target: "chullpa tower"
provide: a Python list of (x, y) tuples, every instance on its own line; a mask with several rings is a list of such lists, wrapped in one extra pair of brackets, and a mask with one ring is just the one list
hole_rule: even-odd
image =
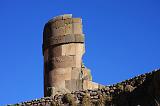
[[(82, 57), (85, 51), (84, 42), (84, 35), (82, 29), (82, 19), (80, 18), (72, 18), (72, 14), (64, 14), (66, 15), (62, 15), (55, 17), (47, 22), (45, 25), (43, 33), (43, 46), (44, 66), (44, 96), (49, 96), (54, 95), (57, 93), (64, 93), (79, 90), (91, 88), (92, 89), (93, 88), (92, 83), (92, 78), (90, 74), (90, 71), (84, 66), (82, 61)], [(97, 88), (98, 84), (94, 84), (94, 88)]]

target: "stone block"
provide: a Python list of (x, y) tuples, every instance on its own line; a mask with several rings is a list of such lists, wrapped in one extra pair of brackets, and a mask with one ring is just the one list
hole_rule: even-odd
[(54, 75), (63, 75), (65, 76), (61, 79), (67, 80), (70, 80), (71, 78), (71, 72), (72, 68), (70, 67), (66, 68), (57, 68), (50, 70), (52, 71), (51, 74)]
[(72, 18), (72, 22), (75, 23), (82, 23), (82, 19), (80, 18)]
[(75, 67), (75, 61), (74, 63), (75, 59), (74, 61), (74, 56), (60, 56), (58, 57), (53, 57), (52, 59), (52, 63), (54, 68), (62, 68), (71, 67)]
[(71, 91), (75, 91), (78, 90), (79, 86), (79, 84), (78, 80), (72, 79), (71, 82)]
[(59, 35), (66, 35), (65, 27), (59, 27)]
[(77, 80), (71, 79), (73, 80), (66, 80), (65, 83), (65, 87), (71, 91), (81, 90), (82, 88), (82, 80)]
[[(84, 49), (84, 45), (80, 43), (70, 43), (68, 44), (62, 45), (62, 55), (79, 55), (79, 53), (82, 57)], [(80, 54), (80, 52), (81, 52), (81, 53)], [(79, 58), (80, 58), (80, 57), (79, 56)]]
[(65, 35), (65, 27), (60, 27), (58, 28), (54, 28), (53, 31), (52, 35), (55, 36)]
[(64, 75), (65, 80), (71, 80), (71, 74), (72, 68), (70, 66), (69, 68), (65, 68), (65, 77)]
[(70, 34), (72, 34), (72, 24), (66, 24), (65, 27), (65, 35)]
[(65, 88), (71, 90), (71, 80), (65, 80)]
[(82, 34), (78, 34), (76, 35), (75, 33), (75, 41), (78, 42), (83, 42), (84, 40), (84, 35)]
[(71, 79), (80, 79), (81, 72), (81, 68), (73, 68), (71, 72)]
[[(65, 88), (65, 81), (63, 80), (59, 81), (61, 80), (55, 79), (57, 80), (52, 83), (49, 84), (53, 87), (60, 88)], [(61, 76), (59, 75), (54, 77), (62, 77), (62, 74)]]
[(57, 22), (57, 27), (64, 27), (65, 25), (65, 24), (64, 20), (60, 20), (58, 21)]
[(54, 45), (58, 44), (65, 43), (65, 36), (55, 36), (51, 38), (50, 41), (50, 45)]
[(67, 44), (63, 45), (62, 46), (62, 55), (65, 56), (72, 55), (76, 55), (76, 44), (72, 43)]
[(54, 34), (54, 36), (58, 36), (62, 34), (63, 33), (62, 29), (58, 28), (56, 28), (57, 32), (56, 30), (56, 34)]
[(63, 55), (62, 52), (62, 46), (64, 45), (59, 45), (61, 46), (57, 46), (53, 47), (51, 51), (53, 52), (51, 52), (54, 57), (62, 56)]
[[(55, 69), (49, 72), (49, 82), (51, 86), (54, 86), (64, 88), (65, 86), (65, 79), (64, 78), (65, 74), (61, 74), (64, 73), (65, 70), (61, 68), (56, 68), (58, 69)], [(60, 73), (58, 74), (56, 74), (56, 72)], [(60, 72), (58, 72), (58, 71), (59, 71)]]
[(73, 35), (65, 35), (65, 43), (75, 42), (76, 40), (75, 41), (75, 36)]
[(73, 31), (73, 34), (83, 34), (82, 31), (82, 24), (80, 23), (73, 23), (73, 29), (72, 27)]
[(84, 44), (82, 43), (77, 43), (76, 46), (76, 54), (82, 56), (83, 54)]
[(64, 22), (66, 25), (71, 24), (72, 24), (72, 18), (67, 18), (69, 19), (65, 19)]
[[(53, 75), (65, 75), (66, 73), (66, 68), (56, 68), (52, 70)], [(61, 78), (64, 79), (64, 78), (65, 77)]]
[(57, 28), (54, 28), (53, 26), (52, 31), (52, 36), (58, 36), (58, 32), (59, 33)]
[(75, 59), (76, 66), (77, 68), (81, 68), (82, 63), (83, 49), (84, 45), (80, 43), (76, 44), (76, 56), (74, 57)]
[(64, 20), (58, 20), (52, 23), (52, 29), (55, 28), (64, 27), (65, 25), (65, 24)]
[(80, 68), (81, 68), (82, 60), (82, 56), (77, 55), (73, 58), (75, 59), (75, 67)]
[(56, 68), (54, 69), (49, 72), (49, 76), (47, 77), (49, 77), (49, 81), (48, 81), (50, 86), (58, 86), (56, 85), (60, 84), (59, 87), (64, 87), (64, 81), (67, 80), (71, 80), (71, 68)]
[[(50, 45), (62, 44), (71, 43), (75, 43), (75, 42), (79, 43), (83, 43), (84, 41), (83, 35), (78, 34), (80, 35), (72, 34), (68, 34), (70, 35), (58, 36), (54, 36), (50, 38)], [(76, 39), (77, 39), (77, 40), (76, 41)]]

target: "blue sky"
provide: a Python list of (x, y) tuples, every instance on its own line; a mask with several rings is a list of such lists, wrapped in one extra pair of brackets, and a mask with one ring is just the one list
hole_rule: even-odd
[(4, 104), (15, 103), (29, 100), (39, 98), (43, 96), (43, 68), (42, 43), (42, 33), (44, 25), (48, 20), (55, 16), (68, 13), (73, 14), (74, 17), (82, 17), (83, 21), (83, 25), (86, 41), (86, 53), (83, 58), (86, 66), (91, 69), (94, 81), (106, 85), (115, 83), (143, 73), (151, 71), (160, 67), (159, 57), (160, 58), (160, 20), (160, 0), (0, 0), (0, 50), (1, 48), (0, 57), (0, 70), (1, 74), (0, 79), (0, 104)]

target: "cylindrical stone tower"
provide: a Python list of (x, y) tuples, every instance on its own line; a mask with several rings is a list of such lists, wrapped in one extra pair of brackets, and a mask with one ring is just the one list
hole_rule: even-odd
[(43, 33), (43, 46), (44, 66), (44, 96), (49, 96), (54, 95), (57, 93), (63, 93), (78, 90), (83, 89), (83, 81), (86, 80), (91, 80), (91, 76), (89, 79), (88, 74), (89, 70), (85, 68), (82, 63), (82, 57), (85, 51), (84, 46), (84, 35), (82, 29), (82, 22), (81, 18), (72, 18), (72, 14), (65, 14), (67, 15), (62, 15), (54, 18), (52, 19), (47, 23), (45, 25)]

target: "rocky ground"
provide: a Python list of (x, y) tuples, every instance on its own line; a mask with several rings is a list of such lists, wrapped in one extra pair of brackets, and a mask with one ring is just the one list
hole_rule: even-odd
[(12, 105), (7, 105), (10, 106), (160, 106), (160, 68), (149, 73), (143, 74), (139, 76), (137, 76), (131, 79), (129, 79), (113, 85), (111, 86), (107, 86), (101, 89), (93, 90), (78, 91), (72, 92), (73, 93), (55, 95), (54, 97), (46, 97), (39, 99), (34, 100), (20, 103)]

